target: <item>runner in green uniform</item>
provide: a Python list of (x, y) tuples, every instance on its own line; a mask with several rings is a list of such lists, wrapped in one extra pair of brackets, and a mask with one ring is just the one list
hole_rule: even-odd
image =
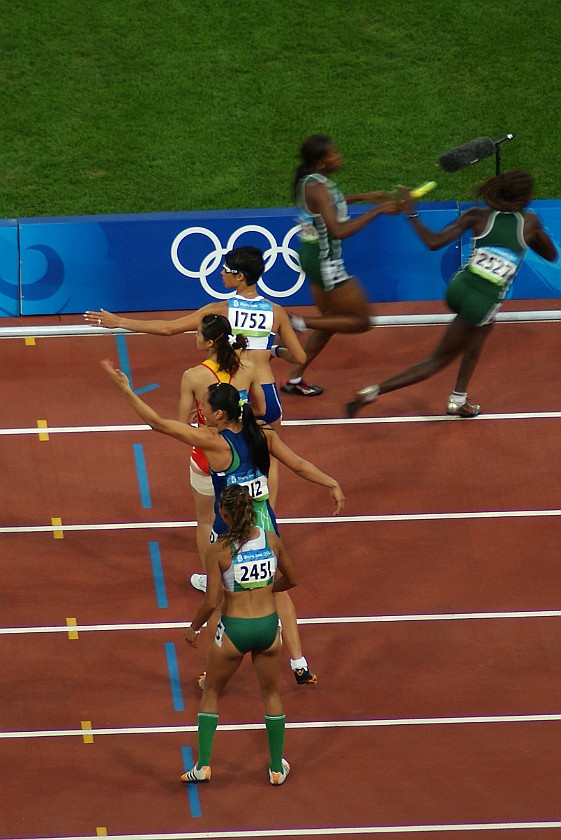
[(291, 768), (283, 755), (285, 724), (285, 715), (279, 691), (279, 658), (282, 643), (274, 593), (286, 591), (296, 585), (295, 573), (284, 546), (274, 531), (268, 532), (256, 525), (255, 509), (249, 492), (241, 485), (232, 484), (224, 488), (219, 497), (220, 514), (228, 529), (210, 549), (207, 555), (208, 583), (207, 593), (185, 634), (185, 641), (195, 648), (202, 627), (220, 607), (222, 614), (210, 649), (205, 684), (198, 715), (198, 760), (194, 767), (181, 776), (182, 781), (189, 783), (208, 782), (211, 777), (210, 761), (214, 737), (218, 722), (218, 703), (223, 690), (239, 667), (246, 653), (251, 653), (252, 662), (257, 674), (265, 707), (265, 724), (270, 752), (269, 779), (272, 785), (283, 784)]
[[(329, 176), (342, 166), (342, 157), (335, 143), (326, 135), (314, 135), (305, 140), (300, 151), (301, 163), (296, 172), (294, 183), (294, 192), (299, 211), (300, 231), (299, 257), (301, 265), (310, 282), (310, 290), (321, 315), (305, 317), (291, 316), (291, 323), (296, 330), (312, 329), (305, 347), (307, 361), (296, 366), (281, 388), (282, 392), (310, 396), (323, 393), (322, 387), (309, 385), (302, 379), (305, 370), (327, 344), (334, 333), (358, 333), (368, 331), (370, 324), (369, 303), (358, 280), (348, 272), (343, 262), (341, 241), (360, 231), (371, 221), (382, 214), (395, 214), (401, 212), (402, 206), (385, 192), (379, 191), (362, 194), (344, 196)], [(348, 215), (347, 203), (369, 202), (379, 205), (352, 219)]]
[(473, 233), (470, 254), (464, 266), (452, 279), (448, 287), (446, 301), (449, 307), (456, 315), (438, 344), (429, 356), (398, 374), (378, 384), (361, 389), (347, 405), (347, 414), (352, 417), (362, 407), (375, 400), (379, 395), (414, 384), (430, 377), (448, 365), (460, 354), (461, 358), (455, 390), (448, 399), (447, 414), (467, 418), (477, 417), (481, 406), (472, 404), (467, 400), (467, 388), (479, 360), (483, 346), (494, 323), (496, 314), (529, 248), (548, 261), (557, 259), (557, 250), (535, 213), (525, 210), (532, 200), (533, 178), (523, 170), (511, 170), (484, 182), (477, 193), (488, 206), (471, 208), (459, 216), (457, 220), (439, 232), (432, 231), (422, 223), (409, 191), (403, 191), (403, 203), (408, 217), (417, 233), (430, 250), (436, 250), (450, 243), (470, 229)]

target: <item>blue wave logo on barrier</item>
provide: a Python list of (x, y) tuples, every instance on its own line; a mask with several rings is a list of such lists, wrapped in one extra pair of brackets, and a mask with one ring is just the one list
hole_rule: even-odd
[[(28, 260), (27, 265), (28, 269), (27, 274), (33, 278), (22, 283), (22, 306), (24, 301), (30, 303), (51, 300), (59, 295), (65, 283), (66, 273), (63, 260), (58, 252), (53, 248), (44, 244), (30, 245), (26, 250)], [(72, 292), (67, 290), (62, 300), (57, 301), (56, 311), (60, 312), (64, 311), (72, 297)]]
[(20, 225), (21, 269), (21, 310), (23, 315), (50, 314), (77, 311), (96, 305), (92, 301), (92, 292), (96, 292), (105, 282), (110, 283), (115, 281), (116, 271), (113, 261), (107, 258), (108, 242), (101, 226), (96, 222), (70, 219), (62, 223), (47, 220)]
[[(23, 290), (23, 297), (27, 300), (35, 301), (48, 299), (58, 293), (64, 284), (65, 278), (65, 270), (63, 261), (59, 254), (52, 248), (46, 245), (36, 245), (28, 247), (27, 251), (35, 251), (41, 254), (45, 258), (46, 266), (44, 273), (34, 281), (25, 283)], [(68, 304), (69, 295), (66, 300)]]

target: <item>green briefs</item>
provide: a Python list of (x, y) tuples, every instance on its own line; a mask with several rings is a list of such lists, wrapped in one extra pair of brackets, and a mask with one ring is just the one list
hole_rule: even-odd
[(468, 323), (475, 326), (482, 326), (492, 321), (503, 300), (504, 290), (499, 286), (475, 274), (467, 269), (463, 269), (453, 277), (447, 289), (446, 302), (450, 309)]
[(345, 267), (342, 259), (332, 259), (328, 257), (320, 260), (319, 253), (319, 243), (302, 241), (299, 246), (299, 259), (301, 267), (310, 281), (324, 291), (329, 291), (349, 280), (350, 276)]
[(279, 622), (277, 612), (267, 616), (256, 618), (245, 618), (226, 616), (221, 616), (221, 622), (224, 627), (224, 631), (234, 646), (243, 654), (250, 652), (260, 652), (268, 649), (275, 641), (279, 627)]

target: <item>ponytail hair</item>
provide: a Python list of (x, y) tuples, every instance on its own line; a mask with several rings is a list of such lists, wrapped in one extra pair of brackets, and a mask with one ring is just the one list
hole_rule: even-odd
[(532, 176), (523, 170), (513, 169), (489, 179), (480, 186), (476, 193), (476, 198), (481, 197), (491, 208), (505, 212), (515, 212), (524, 209), (532, 200), (534, 184)]
[(270, 456), (266, 437), (262, 428), (256, 421), (253, 411), (247, 401), (240, 405), (240, 395), (235, 387), (227, 383), (214, 383), (208, 387), (207, 397), (209, 404), (214, 411), (221, 410), (225, 413), (229, 421), (241, 421), (243, 430), (247, 439), (252, 465), (261, 471), (264, 475), (268, 475), (270, 467)]
[(296, 169), (293, 184), (293, 195), (296, 197), (298, 185), (302, 178), (313, 173), (316, 169), (318, 162), (326, 156), (333, 141), (328, 135), (312, 135), (305, 140), (299, 150), (299, 155), (301, 162)]
[(216, 348), (218, 368), (232, 376), (236, 374), (240, 367), (240, 359), (235, 351), (247, 349), (247, 340), (245, 336), (233, 336), (230, 323), (226, 317), (219, 315), (212, 314), (203, 317), (201, 324), (201, 334), (206, 341), (212, 341)]
[(219, 506), (229, 513), (231, 523), (228, 532), (220, 536), (219, 539), (240, 545), (248, 540), (256, 521), (255, 510), (247, 488), (237, 484), (231, 484), (223, 489), (219, 498)]

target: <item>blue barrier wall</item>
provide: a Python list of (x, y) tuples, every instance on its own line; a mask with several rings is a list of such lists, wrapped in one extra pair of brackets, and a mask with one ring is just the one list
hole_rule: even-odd
[(20, 314), (19, 262), (18, 231), (17, 220), (0, 220), (0, 317), (12, 317)]
[[(210, 297), (225, 298), (219, 274), (224, 255), (232, 248), (249, 243), (264, 249), (267, 268), (259, 286), (263, 294), (279, 302), (298, 306), (312, 302), (297, 261), (297, 228), (293, 208), (262, 210), (19, 219), (0, 221), (0, 312), (1, 316), (77, 313), (102, 307), (116, 312), (195, 309), (207, 303)], [(434, 300), (442, 298), (446, 281), (461, 264), (470, 240), (454, 244), (439, 252), (430, 252), (420, 241), (405, 217), (381, 217), (344, 243), (346, 266), (362, 280), (371, 301)], [(547, 263), (530, 253), (515, 283), (512, 297), (520, 299), (561, 297), (561, 265)], [(436, 230), (441, 228), (468, 206), (449, 202), (431, 202), (420, 205), (425, 223)], [(535, 202), (534, 206), (553, 238), (561, 244), (561, 202)], [(350, 207), (351, 216), (362, 214), (365, 205)]]

